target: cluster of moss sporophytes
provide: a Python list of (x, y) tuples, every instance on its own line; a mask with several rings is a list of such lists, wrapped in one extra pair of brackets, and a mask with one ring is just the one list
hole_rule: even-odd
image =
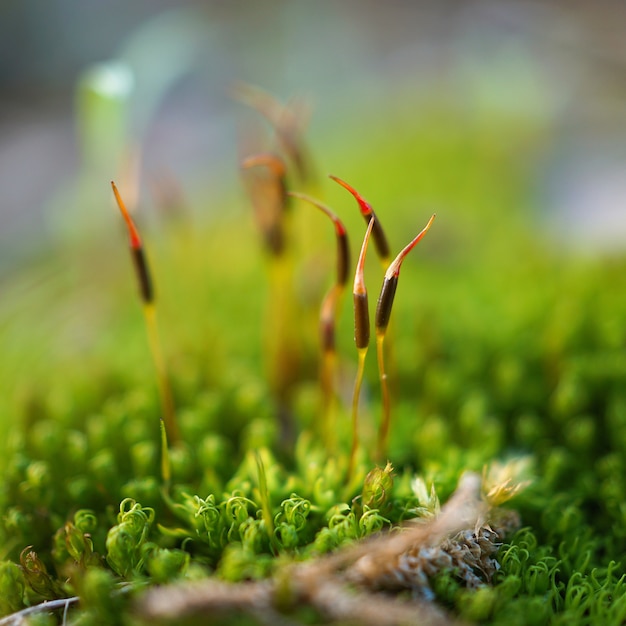
[[(241, 175), (261, 238), (264, 261), (229, 239), (234, 223), (212, 224), (207, 241), (195, 242), (188, 232), (172, 245), (140, 233), (121, 186), (112, 190), (127, 227), (153, 365), (148, 368), (137, 324), (119, 331), (126, 353), (111, 349), (111, 371), (96, 382), (71, 376), (48, 397), (32, 395), (21, 406), (23, 417), (8, 439), (2, 495), (0, 613), (45, 624), (191, 622), (237, 623), (243, 612), (257, 622), (407, 624), (479, 621), (485, 623), (621, 623), (626, 615), (623, 568), (618, 561), (626, 545), (624, 526), (626, 423), (626, 331), (614, 320), (626, 312), (626, 300), (613, 288), (624, 262), (561, 265), (520, 228), (503, 258), (499, 231), (465, 257), (454, 257), (460, 235), (440, 216), (421, 258), (407, 256), (433, 225), (433, 217), (416, 235), (413, 215), (401, 225), (415, 230), (392, 260), (393, 223), (342, 178), (330, 177), (353, 196), (366, 225), (354, 271), (348, 235), (355, 230), (350, 209), (334, 211), (318, 198), (323, 191), (293, 111), (261, 91), (240, 85), (235, 94), (269, 120), (276, 143), (241, 159)], [(258, 359), (236, 363), (213, 337), (209, 356), (180, 357), (161, 336), (167, 317), (167, 290), (157, 299), (152, 280), (168, 282), (163, 263), (151, 272), (143, 240), (168, 256), (181, 296), (181, 310), (198, 319), (254, 351), (250, 327), (263, 326)], [(305, 231), (327, 257), (324, 219), (331, 220), (336, 242), (335, 277), (326, 293), (313, 299), (307, 290)], [(382, 284), (373, 318), (378, 384), (367, 359), (370, 337), (368, 291), (366, 254), (370, 237), (382, 264)], [(341, 315), (351, 275), (355, 317)], [(206, 297), (197, 294), (208, 265), (218, 277), (206, 280)], [(406, 258), (416, 261), (399, 285), (400, 269)], [(506, 282), (485, 269), (500, 263)], [(124, 307), (132, 321), (137, 307)], [(522, 250), (525, 264), (514, 264)], [(318, 279), (321, 294), (327, 277)]]

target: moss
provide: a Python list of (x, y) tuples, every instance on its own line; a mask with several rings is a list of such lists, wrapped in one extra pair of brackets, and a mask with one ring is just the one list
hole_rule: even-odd
[[(466, 620), (495, 624), (620, 624), (626, 617), (623, 568), (620, 562), (626, 550), (626, 487), (623, 455), (626, 448), (626, 298), (617, 287), (626, 269), (626, 258), (580, 260), (560, 255), (522, 223), (520, 207), (527, 202), (528, 181), (509, 167), (516, 159), (515, 139), (494, 161), (493, 149), (451, 115), (447, 121), (459, 133), (438, 141), (426, 120), (404, 128), (393, 147), (373, 135), (379, 154), (354, 157), (351, 179), (369, 181), (372, 197), (386, 199), (377, 210), (394, 245), (404, 243), (406, 228), (415, 229), (415, 214), (396, 207), (395, 186), (407, 185), (398, 168), (408, 160), (446, 173), (430, 178), (416, 166), (414, 184), (425, 201), (433, 197), (445, 206), (417, 255), (406, 259), (388, 339), (393, 411), (390, 455), (395, 474), (371, 461), (382, 402), (372, 362), (366, 364), (361, 451), (352, 480), (345, 481), (350, 441), (349, 413), (345, 405), (355, 366), (349, 310), (337, 320), (337, 361), (340, 385), (333, 412), (334, 453), (322, 446), (321, 399), (317, 389), (315, 322), (324, 280), (307, 278), (306, 259), (296, 258), (297, 288), (287, 285), (301, 315), (291, 332), (301, 353), (293, 371), (290, 412), (276, 402), (268, 364), (263, 307), (267, 297), (265, 262), (243, 209), (230, 199), (233, 210), (202, 224), (169, 223), (147, 237), (159, 284), (161, 324), (183, 443), (170, 449), (171, 480), (162, 481), (158, 394), (138, 306), (133, 299), (115, 230), (89, 247), (64, 250), (76, 272), (72, 287), (46, 282), (28, 296), (2, 304), (0, 375), (3, 384), (1, 521), (0, 610), (5, 615), (47, 599), (80, 595), (80, 607), (69, 610), (69, 623), (133, 623), (132, 596), (151, 584), (217, 579), (234, 582), (280, 576), (291, 564), (313, 560), (415, 516), (429, 518), (449, 498), (462, 471), (523, 454), (532, 460), (531, 485), (506, 505), (518, 511), (524, 527), (503, 539), (496, 556), (500, 570), (479, 589), (467, 589), (455, 570), (439, 572), (430, 582), (437, 604)], [(2, 286), (9, 295), (42, 271), (37, 267), (23, 269)], [(330, 277), (332, 242), (315, 233), (322, 266)], [(336, 195), (350, 232), (364, 227)], [(294, 211), (295, 233), (302, 233), (302, 213)], [(281, 419), (290, 419), (293, 437), (286, 437)], [(468, 171), (464, 155), (471, 145), (475, 155)], [(379, 280), (374, 265), (367, 268), (374, 284)], [(463, 173), (465, 184), (448, 184)], [(52, 622), (46, 614), (33, 619)]]

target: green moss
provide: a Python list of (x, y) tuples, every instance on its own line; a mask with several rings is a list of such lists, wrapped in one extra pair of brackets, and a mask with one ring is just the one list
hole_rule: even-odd
[[(170, 450), (171, 480), (166, 486), (161, 479), (160, 410), (152, 364), (116, 225), (87, 249), (71, 244), (57, 263), (74, 267), (71, 284), (45, 283), (30, 293), (5, 300), (1, 307), (2, 448), (0, 611), (4, 615), (47, 599), (80, 595), (80, 608), (69, 611), (70, 624), (129, 622), (131, 596), (147, 585), (214, 577), (233, 582), (277, 575), (287, 563), (315, 558), (412, 517), (429, 515), (450, 496), (462, 471), (522, 453), (534, 460), (533, 484), (509, 504), (519, 512), (524, 527), (505, 539), (496, 556), (500, 567), (489, 587), (465, 589), (455, 571), (440, 573), (431, 582), (438, 603), (466, 620), (494, 624), (620, 624), (626, 617), (623, 560), (626, 549), (626, 324), (626, 297), (620, 289), (626, 258), (580, 260), (559, 254), (523, 223), (521, 208), (529, 203), (529, 182), (513, 165), (519, 156), (515, 130), (509, 130), (510, 144), (494, 146), (475, 128), (467, 128), (449, 111), (438, 109), (399, 132), (393, 146), (372, 130), (372, 151), (349, 160), (350, 180), (362, 181), (397, 248), (422, 220), (406, 208), (408, 192), (444, 207), (419, 252), (405, 261), (389, 337), (393, 414), (390, 454), (395, 474), (370, 462), (381, 406), (374, 364), (368, 360), (362, 414), (362, 448), (353, 480), (345, 484), (350, 416), (342, 397), (349, 394), (355, 362), (349, 309), (339, 319), (337, 356), (342, 387), (333, 413), (337, 455), (322, 447), (314, 322), (326, 280), (310, 274), (310, 265), (332, 274), (331, 240), (315, 237), (316, 263), (298, 257), (296, 301), (302, 318), (293, 331), (301, 350), (292, 401), (292, 440), (284, 436), (269, 380), (263, 308), (268, 295), (264, 261), (241, 200), (224, 200), (233, 209), (207, 223), (171, 223), (146, 235), (159, 287), (160, 320), (184, 444)], [(4, 281), (4, 293), (15, 294), (42, 271), (35, 265)], [(352, 234), (364, 227), (345, 199), (328, 191)], [(383, 275), (373, 263), (367, 270), (373, 289)], [(444, 118), (446, 131), (442, 137), (430, 127)], [(294, 211), (295, 233), (305, 232), (298, 211)], [(424, 477), (422, 492), (411, 487), (416, 474)]]

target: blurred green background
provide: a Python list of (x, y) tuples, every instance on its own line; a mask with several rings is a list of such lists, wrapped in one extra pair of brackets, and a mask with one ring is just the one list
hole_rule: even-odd
[[(151, 247), (167, 347), (180, 372), (189, 353), (207, 360), (214, 348), (240, 368), (242, 356), (257, 367), (264, 346), (261, 325), (248, 321), (224, 335), (220, 331), (234, 316), (257, 321), (266, 295), (249, 205), (239, 180), (238, 159), (248, 151), (271, 147), (271, 133), (257, 114), (229, 97), (236, 80), (261, 86), (285, 102), (294, 95), (310, 120), (307, 135), (319, 178), (312, 192), (330, 203), (350, 225), (355, 242), (362, 227), (350, 198), (324, 178), (329, 171), (350, 181), (373, 203), (389, 229), (393, 248), (398, 250), (435, 210), (440, 215), (426, 248), (429, 297), (409, 287), (397, 312), (410, 332), (419, 333), (426, 317), (441, 311), (446, 325), (446, 298), (458, 316), (456, 297), (502, 303), (502, 294), (510, 298), (512, 325), (538, 334), (546, 295), (563, 298), (562, 333), (571, 326), (560, 266), (568, 267), (570, 255), (604, 259), (619, 256), (626, 240), (624, 161), (626, 50), (619, 28), (626, 11), (620, 3), (532, 2), (232, 2), (36, 3), (4, 3), (0, 9), (0, 188), (0, 257), (3, 402), (8, 415), (38, 396), (59, 394), (63, 379), (106, 390), (96, 372), (151, 381), (151, 370), (127, 365), (145, 358), (145, 341), (137, 314), (121, 227), (107, 181), (137, 177), (138, 189), (124, 187)], [(330, 276), (332, 247), (323, 225), (305, 217), (296, 229), (300, 248), (300, 296), (311, 311), (301, 330), (314, 353), (315, 309)], [(545, 279), (533, 298), (514, 295), (519, 274), (532, 283), (536, 271)], [(350, 313), (344, 310), (340, 340), (348, 359), (352, 357)], [(487, 307), (482, 332), (496, 332), (508, 323)], [(437, 288), (458, 281), (460, 295)], [(535, 245), (546, 266), (533, 267)], [(618, 324), (617, 313), (610, 311), (608, 325)], [(408, 259), (416, 272), (421, 263)]]
[[(168, 361), (186, 447), (174, 454), (174, 480), (206, 494), (227, 485), (248, 450), (279, 447), (268, 373), (268, 265), (241, 180), (239, 159), (274, 146), (271, 129), (257, 113), (231, 98), (231, 87), (239, 80), (261, 87), (309, 117), (306, 137), (318, 178), (306, 188), (290, 178), (290, 187), (307, 191), (330, 204), (348, 225), (354, 259), (365, 226), (349, 196), (326, 178), (327, 172), (349, 181), (373, 204), (390, 237), (393, 254), (423, 227), (432, 212), (438, 212), (433, 228), (404, 264), (393, 314), (393, 430), (390, 456), (398, 468), (428, 473), (444, 485), (444, 497), (464, 470), (513, 454), (530, 454), (537, 470), (535, 485), (515, 504), (533, 533), (532, 568), (550, 562), (551, 605), (531, 582), (519, 588), (526, 571), (503, 561), (502, 604), (493, 615), (510, 623), (507, 602), (515, 596), (518, 623), (524, 623), (531, 603), (544, 622), (567, 605), (566, 590), (597, 575), (616, 593), (610, 561), (621, 558), (625, 548), (626, 301), (619, 286), (623, 280), (626, 244), (626, 5), (620, 2), (35, 2), (30, 0), (0, 4), (0, 468), (4, 474), (0, 503), (12, 513), (3, 519), (4, 553), (14, 558), (24, 545), (47, 542), (77, 505), (101, 509), (110, 523), (120, 497), (131, 495), (146, 504), (161, 504), (158, 479), (159, 401), (123, 228), (108, 181), (118, 181), (139, 222), (156, 283), (164, 352)], [(293, 340), (300, 357), (293, 401), (295, 427), (318, 432), (317, 317), (321, 298), (331, 282), (335, 250), (329, 224), (311, 209), (296, 203), (293, 210), (294, 294)], [(344, 304), (338, 331), (341, 404), (336, 429), (340, 440), (349, 442), (348, 409), (355, 361), (351, 307)], [(368, 355), (361, 430), (366, 452), (371, 449), (381, 404), (374, 354)], [(383, 273), (372, 253), (365, 268), (372, 310)], [(302, 458), (285, 456), (304, 489), (312, 486)], [(589, 594), (602, 610), (608, 607), (595, 587)], [(300, 457), (307, 457), (309, 440), (300, 439)]]
[[(393, 142), (405, 134), (398, 127), (428, 122), (429, 131), (444, 146), (460, 129), (481, 127), (481, 133), (518, 151), (515, 167), (528, 178), (529, 206), (562, 242), (622, 246), (626, 226), (620, 204), (625, 195), (621, 174), (626, 157), (623, 145), (626, 48), (620, 30), (626, 11), (620, 2), (355, 2), (119, 2), (78, 4), (60, 0), (43, 4), (30, 0), (2, 3), (0, 10), (0, 156), (2, 268), (8, 271), (10, 258), (67, 229), (68, 189), (92, 165), (106, 180), (116, 174), (112, 155), (121, 140), (131, 140), (142, 145), (142, 191), (156, 176), (171, 175), (209, 212), (219, 210), (208, 198), (235, 185), (237, 130), (243, 110), (229, 99), (227, 89), (237, 79), (257, 84), (284, 99), (296, 93), (308, 99), (312, 113), (310, 133), (322, 173), (349, 168), (343, 151), (370, 154), (373, 167), (384, 173), (373, 149), (377, 141)], [(95, 64), (116, 63), (118, 83), (104, 85), (127, 103), (120, 118), (90, 135), (75, 88)], [(433, 165), (409, 162), (394, 165), (398, 193), (436, 201), (413, 183), (416, 170)], [(95, 207), (81, 207), (80, 213), (97, 222), (104, 189), (88, 190)], [(456, 176), (452, 163), (435, 177)]]

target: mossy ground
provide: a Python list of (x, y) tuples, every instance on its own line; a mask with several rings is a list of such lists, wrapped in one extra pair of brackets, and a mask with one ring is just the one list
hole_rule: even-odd
[[(438, 601), (467, 620), (495, 624), (620, 624), (626, 619), (623, 555), (626, 551), (626, 324), (626, 296), (619, 286), (626, 270), (626, 257), (582, 259), (555, 247), (541, 232), (544, 221), (531, 213), (533, 173), (523, 166), (540, 143), (523, 124), (471, 124), (435, 107), (411, 126), (403, 125), (392, 141), (372, 130), (366, 154), (355, 155), (328, 142), (332, 171), (353, 182), (374, 205), (397, 251), (436, 208), (438, 221), (402, 270), (392, 321), (393, 429), (389, 456), (396, 470), (394, 488), (383, 508), (364, 513), (352, 500), (361, 493), (381, 407), (373, 353), (368, 360), (362, 415), (363, 446), (357, 474), (348, 486), (344, 479), (349, 443), (349, 409), (340, 403), (335, 415), (338, 450), (332, 455), (321, 446), (317, 376), (317, 306), (331, 280), (333, 241), (328, 224), (308, 207), (295, 206), (293, 249), (298, 279), (292, 290), (299, 310), (292, 331), (299, 358), (293, 404), (296, 441), (291, 447), (281, 442), (267, 371), (267, 266), (243, 193), (220, 199), (219, 214), (152, 220), (143, 230), (157, 288), (161, 327), (184, 443), (172, 451), (172, 484), (166, 491), (161, 482), (158, 394), (124, 239), (113, 213), (109, 231), (97, 240), (55, 249), (3, 282), (0, 367), (2, 448), (0, 611), (4, 615), (49, 598), (80, 595), (80, 608), (69, 612), (69, 623), (134, 623), (141, 618), (129, 614), (129, 598), (146, 584), (215, 576), (228, 580), (266, 577), (291, 559), (308, 559), (412, 516), (419, 503), (409, 484), (416, 473), (433, 482), (443, 502), (464, 470), (523, 455), (532, 461), (533, 483), (510, 504), (520, 512), (523, 526), (497, 553), (501, 567), (492, 586), (469, 592), (451, 572), (432, 581)], [(341, 377), (349, 398), (355, 366), (350, 307), (345, 305), (338, 333)], [(364, 228), (351, 199), (322, 181), (318, 190), (348, 224), (354, 250)], [(372, 299), (383, 274), (373, 257), (366, 266)], [(110, 206), (106, 180), (97, 194), (105, 212)], [(267, 492), (259, 485), (258, 451), (267, 477)], [(55, 623), (56, 617), (36, 615), (36, 623)]]

